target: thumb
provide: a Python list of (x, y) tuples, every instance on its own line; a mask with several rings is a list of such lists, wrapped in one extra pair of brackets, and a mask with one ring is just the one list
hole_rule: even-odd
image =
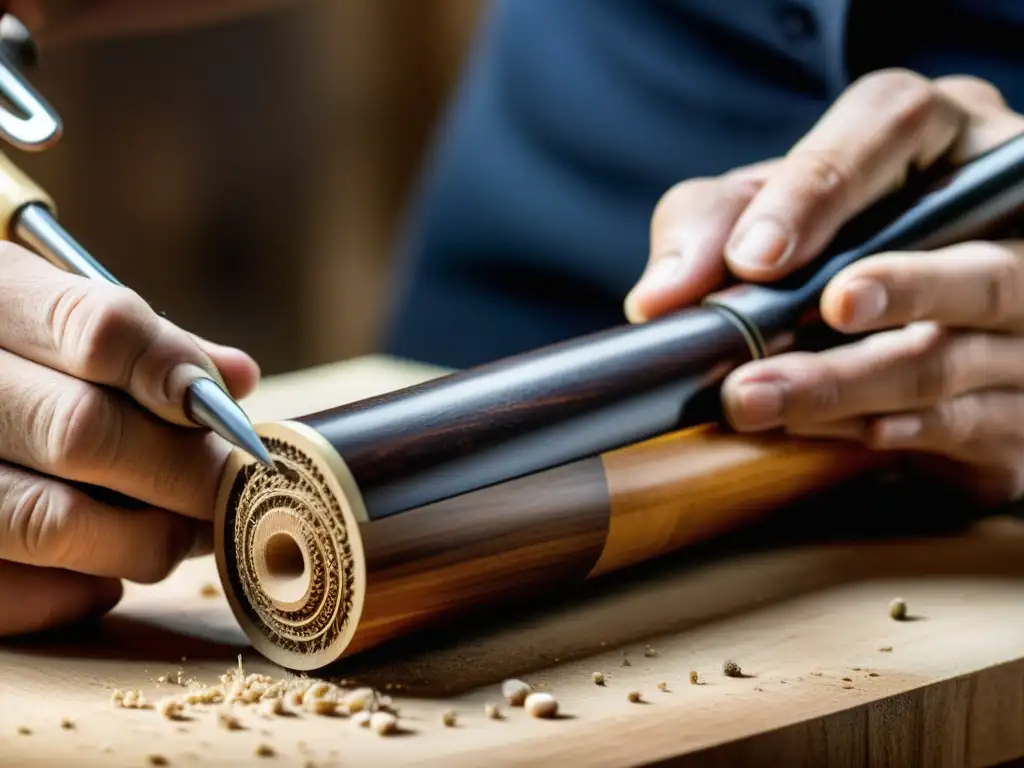
[(631, 323), (640, 323), (695, 303), (723, 284), (727, 274), (723, 252), (729, 235), (735, 223), (757, 192), (767, 174), (768, 164), (759, 164), (731, 172), (721, 177), (689, 180), (678, 184), (661, 198), (652, 217), (650, 255), (644, 273), (626, 298), (624, 312)]

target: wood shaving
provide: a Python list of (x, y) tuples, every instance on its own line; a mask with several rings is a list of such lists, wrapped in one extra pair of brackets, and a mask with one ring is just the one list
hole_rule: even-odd
[(150, 706), (142, 692), (136, 689), (131, 689), (127, 691), (113, 690), (111, 697), (111, 701), (114, 706), (119, 708), (134, 709), (148, 709)]
[(256, 746), (254, 750), (255, 757), (273, 757), (276, 753), (273, 747), (265, 743), (261, 743)]
[(732, 660), (728, 660), (723, 663), (723, 674), (730, 677), (741, 677), (743, 673), (738, 663)]
[(885, 646), (878, 648), (879, 652), (891, 652), (893, 651), (893, 647), (891, 646)]
[(17, 730), (19, 735), (31, 735), (32, 733), (31, 729), (26, 726), (19, 726)]
[(504, 680), (501, 686), (501, 693), (510, 706), (517, 707), (523, 706), (532, 689), (528, 684), (520, 680), (514, 679)]
[(212, 583), (204, 583), (200, 589), (199, 593), (201, 597), (208, 598), (213, 598), (219, 596), (221, 593), (217, 586)]
[(657, 684), (657, 688), (663, 692), (667, 692), (668, 689), (667, 682), (663, 681), (658, 683)]
[(333, 693), (334, 686), (329, 683), (321, 681), (312, 684), (307, 690), (306, 695), (311, 698), (316, 699), (324, 698)]
[(241, 730), (243, 727), (239, 718), (233, 713), (227, 710), (221, 710), (218, 714), (218, 725), (222, 728), (230, 731)]
[(184, 714), (184, 704), (180, 699), (174, 698), (166, 698), (157, 703), (158, 710), (163, 717), (170, 720), (179, 720), (183, 718)]
[(524, 703), (524, 707), (529, 714), (536, 718), (552, 718), (557, 714), (558, 708), (558, 702), (552, 694), (544, 692), (535, 692), (527, 696)]
[(341, 707), (345, 713), (351, 715), (361, 711), (374, 711), (377, 703), (377, 694), (372, 688), (364, 687), (355, 690), (345, 695), (341, 701)]
[(379, 711), (373, 713), (370, 718), (370, 727), (379, 735), (389, 735), (397, 731), (398, 727), (398, 718), (394, 715), (388, 712)]
[(889, 605), (889, 614), (894, 620), (901, 621), (906, 619), (907, 613), (907, 607), (905, 601), (901, 598), (894, 598)]
[(699, 676), (697, 671), (691, 670), (689, 674), (689, 680), (692, 685), (700, 685), (701, 683)]
[(368, 710), (363, 710), (352, 716), (352, 723), (359, 727), (368, 727), (370, 723), (371, 714)]
[(317, 715), (325, 716), (334, 715), (340, 704), (336, 699), (330, 698), (313, 698), (308, 700), (306, 707), (307, 711)]
[(266, 716), (282, 716), (288, 714), (282, 697), (272, 697), (270, 698), (264, 698), (261, 703), (261, 711)]

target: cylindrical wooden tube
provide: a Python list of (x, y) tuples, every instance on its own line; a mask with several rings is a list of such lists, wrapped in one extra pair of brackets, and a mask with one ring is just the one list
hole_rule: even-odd
[(318, 670), (344, 657), (473, 608), (571, 585), (651, 559), (737, 527), (749, 520), (891, 459), (850, 444), (738, 436), (707, 426), (681, 431), (374, 520), (367, 515), (362, 493), (343, 457), (315, 429), (298, 422), (278, 422), (257, 427), (282, 471), (274, 473), (238, 452), (230, 460), (218, 498), (215, 549), (221, 577), (234, 613), (256, 649), (272, 661), (294, 670)]
[(368, 517), (377, 520), (434, 502), (594, 455), (714, 418), (692, 416), (686, 408), (698, 393), (714, 387), (730, 370), (752, 358), (754, 351), (742, 327), (725, 311), (706, 308), (682, 312), (642, 326), (623, 326), (524, 353), (397, 391), (297, 419), (319, 433), (345, 460), (362, 493)]
[(645, 325), (612, 329), (354, 404), (260, 428), (281, 471), (275, 472), (236, 455), (227, 469), (218, 506), (216, 532), (219, 569), (236, 614), (260, 652), (288, 667), (310, 670), (475, 604), (604, 573), (664, 554), (884, 460), (857, 448), (831, 443), (780, 442), (680, 429), (721, 417), (717, 386), (736, 365), (785, 349), (830, 278), (848, 264), (880, 250), (933, 248), (992, 232), (1024, 210), (1024, 135), (955, 171), (936, 188), (927, 177), (875, 205), (848, 225), (819, 261), (778, 285), (729, 288), (696, 307)]

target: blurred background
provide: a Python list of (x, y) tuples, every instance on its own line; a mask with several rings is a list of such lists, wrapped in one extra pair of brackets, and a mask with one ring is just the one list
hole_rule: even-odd
[(13, 159), (55, 197), (62, 222), (121, 280), (135, 289), (176, 323), (203, 336), (247, 349), (270, 374), (375, 351), (385, 314), (394, 251), (409, 195), (473, 35), (483, 0), (425, 0), (385, 3), (374, 0), (312, 0), (290, 10), (198, 30), (77, 44), (47, 51), (32, 79), (65, 118), (65, 136), (57, 147), (37, 156), (14, 152)]

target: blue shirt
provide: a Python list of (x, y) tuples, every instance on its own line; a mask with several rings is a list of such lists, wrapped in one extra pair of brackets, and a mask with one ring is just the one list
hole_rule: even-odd
[(858, 75), (875, 69), (899, 65), (930, 77), (969, 73), (994, 83), (1018, 112), (1024, 105), (1024, 3), (1020, 0), (497, 0), (492, 5), (426, 171), (407, 231), (386, 348), (391, 354), (453, 367), (470, 366), (624, 322), (621, 303), (646, 263), (651, 213), (662, 194), (674, 183), (785, 153)]

